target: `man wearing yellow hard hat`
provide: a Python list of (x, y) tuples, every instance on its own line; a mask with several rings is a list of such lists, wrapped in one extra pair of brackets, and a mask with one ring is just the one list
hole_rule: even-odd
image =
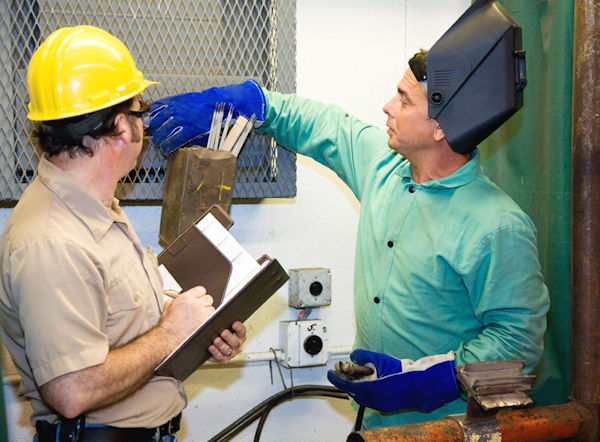
[[(13, 211), (0, 238), (0, 264), (3, 268), (0, 289), (0, 324), (4, 330), (6, 346), (22, 379), (21, 392), (32, 404), (32, 422), (36, 427), (38, 441), (174, 441), (186, 398), (179, 380), (153, 375), (154, 368), (213, 312), (212, 299), (203, 287), (191, 288), (169, 303), (163, 304), (162, 281), (153, 255), (144, 249), (114, 195), (118, 181), (132, 170), (142, 148), (144, 105), (140, 95), (154, 82), (144, 79), (126, 46), (111, 34), (90, 25), (59, 29), (50, 35), (32, 56), (27, 75), (30, 102), (28, 117), (34, 124), (34, 135), (42, 152), (37, 175)], [(246, 335), (245, 327), (237, 321), (208, 347), (215, 362), (227, 362), (240, 351)]]

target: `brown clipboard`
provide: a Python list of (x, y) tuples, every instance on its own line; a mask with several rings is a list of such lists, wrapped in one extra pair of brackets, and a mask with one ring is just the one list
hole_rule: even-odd
[(257, 275), (240, 290), (224, 305), (218, 310), (190, 336), (156, 368), (155, 374), (172, 377), (183, 381), (188, 377), (201, 365), (211, 357), (208, 348), (220, 333), (236, 321), (245, 321), (288, 280), (288, 276), (277, 260), (264, 256), (257, 261), (265, 265)]
[[(183, 381), (211, 356), (208, 348), (219, 334), (236, 321), (245, 321), (290, 278), (277, 260), (264, 255), (256, 261), (262, 266), (257, 274), (239, 290), (204, 323), (199, 327), (155, 369), (155, 374), (172, 377)], [(222, 301), (232, 269), (232, 264), (204, 234), (196, 227), (194, 223), (158, 255), (159, 264), (163, 264), (184, 291), (198, 285), (204, 286), (214, 299), (214, 306), (218, 307)], [(201, 215), (197, 222), (210, 212), (227, 230), (233, 223), (228, 214), (218, 205), (214, 205)]]
[(157, 256), (158, 262), (166, 268), (184, 291), (199, 285), (204, 286), (209, 294), (214, 298), (213, 306), (217, 307), (222, 301), (231, 273), (232, 267), (230, 262), (195, 225), (199, 221), (210, 212), (227, 230), (234, 223), (226, 212), (218, 205), (213, 205), (204, 213), (174, 241), (170, 244)]

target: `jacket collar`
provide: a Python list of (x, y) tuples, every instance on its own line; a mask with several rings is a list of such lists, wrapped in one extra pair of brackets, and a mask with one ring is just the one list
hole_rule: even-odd
[[(474, 180), (481, 175), (481, 164), (480, 155), (478, 149), (475, 149), (471, 154), (469, 161), (456, 171), (450, 175), (439, 179), (427, 181), (419, 184), (422, 186), (428, 188), (454, 188), (463, 186)], [(404, 182), (409, 182), (414, 183), (411, 165), (407, 159), (401, 163), (399, 172)]]

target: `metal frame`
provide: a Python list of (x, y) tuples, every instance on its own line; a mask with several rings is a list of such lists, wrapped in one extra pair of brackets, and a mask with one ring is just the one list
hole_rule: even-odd
[[(295, 92), (295, 0), (0, 0), (0, 111), (3, 117), (0, 121), (0, 202), (15, 202), (34, 177), (38, 159), (29, 136), (30, 124), (26, 117), (27, 110), (26, 71), (29, 60), (35, 49), (51, 32), (60, 27), (82, 24), (96, 25), (114, 34), (129, 47), (139, 68), (147, 78), (159, 81), (159, 85), (149, 89), (147, 96), (150, 100), (169, 95), (239, 82), (252, 77), (269, 89), (290, 92)], [(295, 155), (277, 145), (268, 137), (254, 134), (249, 139), (239, 158), (234, 198), (292, 197), (296, 192), (296, 176)], [(122, 180), (116, 194), (123, 201), (161, 201), (166, 160), (154, 145), (148, 143), (141, 155), (137, 168)]]

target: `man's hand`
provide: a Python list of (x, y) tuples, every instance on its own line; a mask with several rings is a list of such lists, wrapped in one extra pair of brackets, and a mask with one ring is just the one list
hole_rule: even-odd
[(230, 85), (222, 87), (213, 87), (200, 92), (193, 92), (162, 98), (151, 104), (148, 126), (146, 133), (152, 137), (153, 143), (160, 147), (161, 151), (165, 154), (169, 154), (179, 148), (190, 144), (205, 145), (211, 125), (213, 113), (217, 104), (224, 103), (227, 110), (232, 105), (234, 118), (240, 115), (247, 117), (255, 114), (258, 122), (264, 121), (266, 106), (265, 97), (261, 87), (256, 81), (249, 80), (241, 84)]
[[(198, 326), (205, 322), (215, 309), (212, 305), (214, 299), (209, 295), (207, 295), (204, 287), (198, 286), (180, 294), (174, 299), (165, 303), (161, 320), (159, 326), (169, 331), (172, 336), (177, 338), (173, 341), (176, 346), (196, 330)], [(243, 344), (246, 339), (246, 328), (241, 322), (237, 321), (232, 324), (230, 329), (224, 329), (208, 348), (215, 362), (226, 363), (241, 352)]]
[(246, 339), (246, 328), (241, 322), (237, 321), (232, 324), (231, 329), (226, 329), (214, 340), (212, 345), (208, 348), (214, 361), (220, 363), (226, 363), (242, 351), (242, 346)]
[(163, 312), (158, 326), (168, 331), (173, 338), (173, 349), (197, 329), (202, 324), (203, 324), (214, 311), (213, 302), (213, 298), (206, 293), (206, 289), (201, 286), (197, 286), (182, 293), (174, 299), (165, 303), (163, 307)]
[(356, 380), (349, 379), (332, 370), (328, 372), (328, 380), (341, 390), (346, 392), (360, 405), (385, 412), (389, 412), (401, 409), (416, 409), (427, 412), (458, 398), (460, 393), (456, 378), (456, 374), (453, 351), (442, 355), (429, 356), (415, 361), (407, 359), (398, 359), (388, 355), (357, 349), (350, 356), (351, 360), (357, 364), (371, 366), (375, 371), (374, 376)]

